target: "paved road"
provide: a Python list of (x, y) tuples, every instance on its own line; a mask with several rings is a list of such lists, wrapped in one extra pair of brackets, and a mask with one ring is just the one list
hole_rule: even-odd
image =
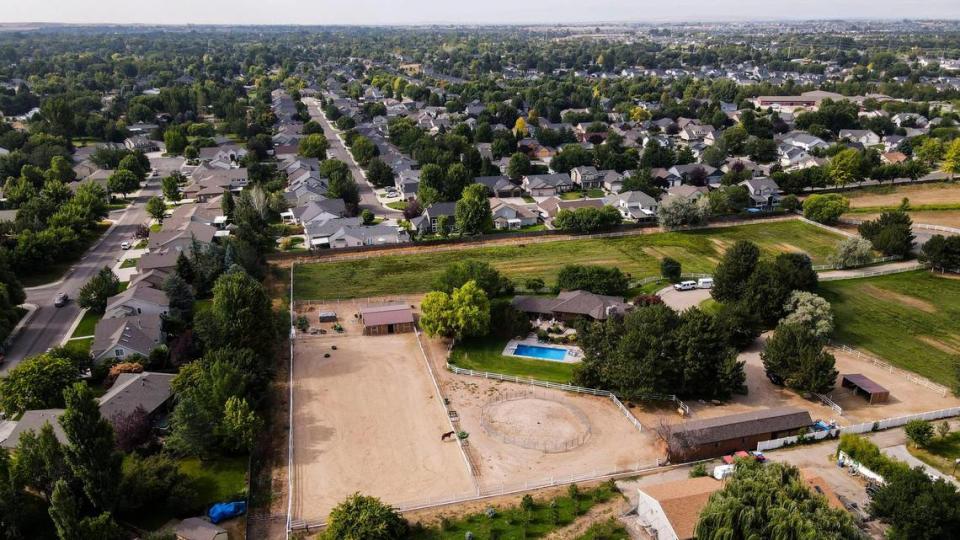
[(385, 215), (392, 218), (402, 217), (402, 212), (390, 209), (381, 205), (374, 192), (374, 188), (366, 179), (361, 168), (338, 137), (336, 131), (322, 112), (317, 100), (305, 97), (304, 102), (307, 106), (311, 118), (320, 124), (329, 143), (329, 148), (327, 154), (329, 158), (337, 159), (347, 164), (359, 188), (361, 198), (360, 210), (366, 209), (378, 215)]
[(684, 291), (677, 291), (672, 285), (657, 292), (666, 305), (677, 311), (684, 311), (692, 307), (698, 306), (711, 297), (710, 289), (696, 289)]
[[(29, 322), (16, 337), (6, 355), (6, 361), (0, 368), (0, 374), (12, 368), (25, 358), (38, 354), (58, 345), (69, 330), (81, 311), (75, 301), (82, 286), (97, 272), (105, 266), (112, 267), (122, 252), (120, 244), (133, 238), (137, 226), (148, 221), (144, 203), (151, 197), (160, 193), (160, 179), (149, 179), (142, 191), (134, 199), (134, 203), (124, 210), (111, 213), (109, 218), (116, 223), (104, 236), (99, 243), (92, 248), (68, 272), (67, 276), (60, 282), (27, 290), (27, 303), (37, 305), (38, 309)], [(72, 301), (60, 309), (53, 306), (54, 297), (61, 292), (66, 293)]]

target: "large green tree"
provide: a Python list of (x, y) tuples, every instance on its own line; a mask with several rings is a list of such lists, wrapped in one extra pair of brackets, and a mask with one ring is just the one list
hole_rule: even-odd
[(804, 325), (787, 323), (778, 325), (774, 334), (767, 342), (761, 357), (767, 374), (772, 378), (783, 382), (787, 387), (803, 392), (827, 393), (835, 386), (838, 373), (835, 368), (835, 358), (824, 349), (824, 340)]
[(714, 272), (714, 285), (711, 291), (711, 296), (719, 302), (731, 302), (739, 300), (745, 293), (748, 281), (753, 273), (759, 260), (760, 251), (756, 245), (748, 241), (740, 240), (725, 252), (724, 256)]
[(121, 474), (122, 454), (116, 450), (113, 431), (109, 422), (101, 416), (98, 403), (89, 386), (84, 383), (78, 383), (64, 391), (65, 410), (60, 419), (60, 423), (66, 436), (68, 443), (65, 449), (65, 460), (75, 477), (79, 480), (85, 494), (95, 508), (102, 511), (112, 510), (117, 502), (117, 495)]
[(52, 352), (28, 358), (9, 371), (7, 375), (0, 380), (0, 407), (7, 415), (12, 416), (27, 410), (54, 408), (64, 405), (63, 391), (79, 378), (78, 366), (69, 358)]
[(365, 496), (355, 493), (339, 504), (331, 511), (323, 538), (331, 540), (402, 540), (408, 537), (408, 523), (397, 511), (374, 497)]
[(120, 285), (119, 278), (113, 273), (111, 269), (105, 266), (81, 288), (78, 297), (78, 304), (82, 307), (90, 310), (95, 313), (100, 314), (104, 313), (106, 308), (108, 299), (120, 292)]
[(493, 227), (491, 208), (487, 196), (486, 187), (480, 184), (472, 184), (465, 189), (461, 198), (456, 204), (455, 211), (455, 222), (457, 230), (464, 235), (472, 236), (485, 232)]
[(268, 357), (273, 352), (277, 337), (277, 329), (276, 318), (272, 310), (270, 298), (262, 285), (238, 267), (234, 267), (217, 279), (213, 289), (213, 300), (210, 309), (196, 315), (196, 331), (204, 344), (210, 350), (232, 347), (237, 348), (246, 348)]

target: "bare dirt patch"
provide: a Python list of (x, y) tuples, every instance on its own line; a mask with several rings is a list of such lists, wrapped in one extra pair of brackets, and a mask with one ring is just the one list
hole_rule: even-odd
[(905, 186), (898, 186), (889, 192), (875, 193), (869, 191), (853, 192), (849, 194), (850, 202), (852, 208), (878, 206), (898, 206), (904, 197), (909, 198), (911, 205), (960, 203), (960, 185), (944, 183), (934, 183)]
[(369, 337), (360, 335), (357, 323), (346, 321), (346, 334), (298, 338), (295, 351), (293, 428), (294, 432), (293, 511), (296, 520), (322, 521), (336, 504), (356, 491), (379, 497), (389, 504), (400, 506), (408, 502), (475, 493), (474, 485), (457, 443), (451, 440), (441, 442), (441, 435), (451, 429), (413, 334)]
[(872, 285), (865, 285), (859, 288), (864, 293), (881, 298), (886, 299), (929, 313), (937, 313), (936, 306), (918, 298), (898, 293)]
[(949, 354), (960, 354), (960, 349), (953, 346), (930, 336), (918, 336), (918, 339), (929, 345)]
[(542, 450), (546, 452), (562, 452), (571, 451), (585, 443), (591, 432), (591, 426), (584, 413), (572, 404), (538, 397), (534, 393), (524, 394), (488, 404), (482, 412), (482, 427), (487, 434), (502, 442), (523, 448)]

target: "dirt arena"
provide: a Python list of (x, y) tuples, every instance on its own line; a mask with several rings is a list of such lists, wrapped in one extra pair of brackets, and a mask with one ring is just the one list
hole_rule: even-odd
[[(636, 429), (610, 399), (475, 377), (456, 375), (443, 368), (446, 348), (436, 340), (425, 341), (445, 395), (459, 416), (462, 428), (469, 433), (469, 449), (479, 471), (479, 481), (482, 492), (533, 485), (564, 477), (606, 474), (655, 466), (663, 456), (657, 445), (653, 426), (646, 426), (642, 433)], [(523, 441), (510, 441), (497, 434), (484, 429), (482, 418), (484, 407), (497, 413), (497, 427), (504, 427), (509, 434), (557, 443), (570, 442), (571, 449), (562, 451), (527, 448)], [(504, 397), (515, 397), (519, 395), (529, 396), (522, 399), (503, 401)], [(589, 436), (581, 440), (585, 426), (589, 426)]]
[(294, 483), (293, 512), (294, 518), (310, 522), (325, 521), (330, 510), (347, 496), (357, 491), (379, 497), (389, 504), (398, 505), (412, 501), (474, 493), (476, 489), (458, 444), (453, 440), (441, 443), (440, 436), (451, 429), (413, 333), (371, 337), (361, 336), (357, 324), (348, 320), (345, 334), (299, 337), (296, 343), (294, 374), (294, 470), (291, 476)]
[[(828, 396), (844, 410), (841, 416), (817, 399), (804, 399), (800, 394), (772, 384), (766, 376), (760, 356), (762, 345), (762, 338), (739, 356), (744, 361), (747, 380), (748, 394), (743, 396), (737, 395), (729, 402), (717, 406), (703, 401), (687, 401), (693, 419), (708, 418), (745, 412), (757, 409), (791, 406), (808, 410), (813, 419), (834, 420), (843, 426), (959, 406), (960, 400), (950, 394), (945, 397), (932, 390), (909, 381), (898, 373), (892, 373), (871, 362), (837, 349), (829, 349), (836, 358), (837, 386)], [(861, 373), (891, 391), (890, 400), (886, 403), (872, 405), (863, 397), (853, 394), (852, 390), (840, 387), (840, 375)], [(661, 419), (671, 423), (683, 421), (672, 408), (666, 406), (658, 408), (647, 405), (633, 409), (634, 415), (645, 425), (658, 425)]]

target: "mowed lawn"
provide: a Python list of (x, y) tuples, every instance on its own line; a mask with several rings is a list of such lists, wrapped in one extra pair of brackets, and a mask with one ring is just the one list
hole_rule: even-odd
[(954, 383), (953, 363), (960, 360), (960, 280), (943, 277), (924, 271), (917, 271), (873, 278), (828, 282), (821, 284), (822, 294), (833, 304), (836, 326), (835, 339), (841, 343), (867, 351), (897, 366), (913, 371), (934, 381), (948, 386)]
[(298, 265), (295, 271), (295, 297), (300, 300), (367, 297), (425, 292), (448, 264), (465, 259), (475, 259), (488, 262), (515, 281), (538, 276), (552, 285), (561, 267), (568, 264), (588, 264), (618, 267), (635, 279), (659, 275), (659, 259), (669, 256), (681, 262), (685, 273), (711, 272), (722, 256), (724, 250), (738, 240), (749, 240), (759, 244), (766, 257), (785, 252), (806, 252), (816, 264), (824, 262), (842, 237), (829, 231), (795, 220), (790, 220), (693, 231), (638, 235), (619, 238), (559, 241), (517, 246), (484, 247), (445, 252), (377, 256), (362, 260)]

